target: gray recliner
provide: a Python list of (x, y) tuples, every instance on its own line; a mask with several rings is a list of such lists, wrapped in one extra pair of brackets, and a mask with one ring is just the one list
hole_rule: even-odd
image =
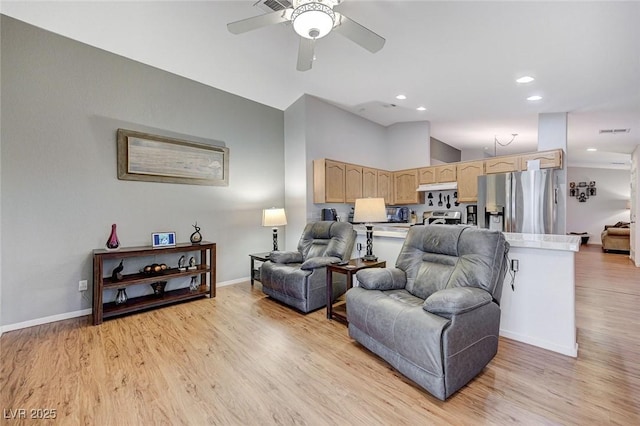
[(347, 291), (346, 300), (350, 336), (370, 350), (383, 358), (399, 371), (441, 400), (446, 399), (476, 376), (497, 353), (500, 318), (499, 303), (506, 269), (509, 246), (501, 232), (453, 225), (428, 225), (411, 227), (394, 268), (361, 270), (356, 275), (360, 285)]
[[(299, 241), (297, 251), (293, 252), (273, 251), (270, 255), (270, 260), (262, 264), (260, 273), (263, 292), (271, 297), (295, 308), (305, 313), (315, 310), (326, 305), (326, 265), (350, 259), (356, 237), (356, 233), (351, 224), (345, 222), (321, 221), (307, 224)], [(333, 284), (333, 300), (346, 292), (346, 276), (336, 274)]]

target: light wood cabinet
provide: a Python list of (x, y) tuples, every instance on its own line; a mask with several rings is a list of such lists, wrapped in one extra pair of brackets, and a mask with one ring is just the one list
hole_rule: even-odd
[(363, 197), (363, 167), (351, 164), (345, 164), (345, 202), (350, 203), (355, 203), (355, 200)]
[(477, 181), (477, 177), (484, 175), (484, 167), (485, 163), (482, 159), (478, 161), (465, 162), (457, 164), (457, 169), (458, 201), (464, 203), (477, 201), (477, 194), (478, 190)]
[(418, 169), (410, 169), (395, 172), (393, 173), (394, 187), (394, 204), (417, 204), (424, 203), (424, 192), (420, 192), (416, 191), (418, 184)]
[(374, 198), (378, 197), (378, 170), (372, 168), (362, 167), (362, 198)]
[(437, 182), (436, 177), (436, 166), (429, 167), (425, 167), (418, 169), (419, 184), (429, 184)]
[(456, 167), (456, 163), (449, 164), (436, 166), (436, 179), (437, 183), (454, 182), (456, 181), (456, 173), (457, 169)]
[(485, 174), (505, 173), (510, 172), (520, 171), (520, 156), (503, 156), (499, 157), (496, 157), (484, 160), (485, 162)]
[(345, 189), (346, 167), (344, 163), (334, 161), (326, 159), (318, 159), (313, 162), (314, 182), (314, 203), (345, 203)]
[(377, 198), (384, 198), (386, 204), (394, 204), (392, 172), (380, 170), (377, 170)]
[(560, 149), (555, 150), (544, 151), (527, 154), (520, 155), (520, 170), (527, 170), (527, 161), (534, 160), (540, 160), (540, 168), (562, 168), (562, 155), (563, 151)]

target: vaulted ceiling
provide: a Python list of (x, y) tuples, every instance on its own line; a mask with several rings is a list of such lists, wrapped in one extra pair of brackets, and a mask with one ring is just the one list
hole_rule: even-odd
[[(379, 1), (346, 0), (335, 9), (386, 38), (385, 47), (374, 55), (334, 32), (316, 42), (316, 58), (310, 71), (296, 71), (298, 37), (288, 22), (235, 36), (227, 31), (226, 23), (265, 13), (266, 8), (255, 6), (253, 1), (61, 2), (2, 2), (2, 13), (54, 32), (282, 110), (306, 92), (383, 125), (407, 121), (430, 120), (432, 136), (459, 149), (486, 150), (493, 154), (495, 136), (502, 142), (519, 133), (512, 145), (498, 149), (498, 154), (536, 150), (538, 113), (569, 112), (568, 158), (571, 165), (624, 163), (640, 139), (640, 2), (588, 2)], [(526, 74), (536, 78), (531, 84), (517, 84), (515, 79)], [(599, 133), (603, 129), (631, 129), (627, 132)], [(542, 101), (526, 101), (530, 95), (541, 95)], [(398, 94), (407, 95), (405, 100), (395, 99)], [(417, 106), (425, 106), (427, 111), (416, 111)], [(590, 146), (599, 152), (585, 152)]]

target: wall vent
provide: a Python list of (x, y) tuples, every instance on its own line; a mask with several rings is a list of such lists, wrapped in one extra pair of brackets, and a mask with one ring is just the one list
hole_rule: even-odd
[(630, 132), (630, 128), (620, 128), (616, 129), (601, 129), (599, 130), (599, 134), (613, 134), (628, 133)]
[(284, 10), (282, 9), (292, 8), (291, 2), (287, 0), (260, 0), (253, 5), (266, 12), (270, 12)]

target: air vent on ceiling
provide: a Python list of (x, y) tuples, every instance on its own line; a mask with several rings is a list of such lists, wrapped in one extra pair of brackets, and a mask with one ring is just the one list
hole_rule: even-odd
[(617, 129), (600, 129), (599, 132), (601, 134), (613, 134), (628, 133), (630, 132), (630, 128), (621, 128)]
[(284, 9), (291, 8), (292, 6), (291, 2), (287, 0), (260, 0), (253, 5), (256, 6), (266, 12), (279, 11)]

